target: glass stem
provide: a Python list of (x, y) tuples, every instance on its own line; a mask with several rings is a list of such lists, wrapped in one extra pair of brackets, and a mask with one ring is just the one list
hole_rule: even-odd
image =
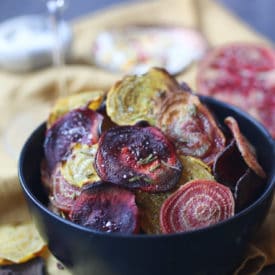
[(66, 96), (67, 92), (66, 81), (64, 73), (65, 65), (65, 54), (64, 49), (62, 45), (62, 38), (61, 29), (63, 21), (63, 12), (65, 1), (63, 0), (47, 0), (47, 7), (50, 19), (50, 21), (53, 33), (53, 38), (54, 44), (52, 54), (54, 67), (57, 69), (57, 85), (58, 93), (59, 97)]

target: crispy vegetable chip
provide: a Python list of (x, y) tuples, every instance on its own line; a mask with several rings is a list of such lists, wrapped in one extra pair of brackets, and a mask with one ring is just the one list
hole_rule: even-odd
[(241, 178), (247, 169), (248, 168), (241, 155), (236, 145), (236, 142), (234, 138), (218, 156), (217, 156), (213, 165), (213, 170), (215, 178), (217, 181), (227, 186), (234, 192), (237, 181)]
[(176, 80), (165, 71), (165, 70), (154, 68), (145, 74), (140, 76), (133, 75), (131, 76), (127, 76), (113, 86), (107, 95), (107, 99), (106, 103), (107, 107), (107, 113), (113, 121), (119, 125), (133, 125), (139, 121), (142, 120), (148, 121), (151, 125), (155, 125), (156, 118), (159, 102), (163, 100), (168, 94), (181, 88), (180, 87)]
[(16, 263), (21, 263), (25, 262), (34, 257), (45, 247), (45, 244), (38, 233), (34, 225), (30, 223), (25, 224), (13, 225), (2, 225), (0, 228), (0, 259), (2, 259), (2, 263), (9, 261)]
[(144, 232), (148, 234), (157, 234), (161, 233), (159, 222), (160, 209), (164, 201), (176, 190), (182, 185), (189, 181), (196, 179), (205, 179), (214, 180), (210, 167), (200, 160), (196, 158), (188, 156), (181, 156), (180, 159), (182, 163), (183, 167), (182, 174), (179, 182), (176, 187), (171, 191), (163, 193), (152, 193), (144, 192), (140, 191), (136, 192), (136, 200), (140, 210), (140, 219), (141, 227)]
[(211, 168), (202, 161), (200, 159), (189, 156), (181, 156), (180, 159), (184, 168), (183, 167), (182, 176), (180, 180), (180, 185), (181, 185), (186, 182), (196, 179), (214, 179), (214, 178), (211, 172)]
[(100, 106), (104, 100), (105, 94), (103, 91), (90, 91), (86, 92), (83, 92), (78, 94), (74, 94), (66, 97), (62, 97), (58, 99), (54, 105), (48, 118), (47, 124), (47, 128), (50, 128), (54, 123), (56, 121), (62, 116), (74, 109), (82, 107), (86, 107), (92, 110), (97, 110)]
[(71, 145), (74, 143), (79, 143), (91, 145), (97, 143), (100, 135), (103, 116), (95, 111), (85, 108), (83, 109), (81, 108), (72, 110), (55, 123), (52, 127), (47, 130), (45, 139), (44, 143), (44, 147), (45, 157), (47, 162), (47, 166), (50, 172), (52, 172), (58, 162), (66, 159), (66, 155), (70, 149)]
[(210, 226), (233, 216), (235, 205), (233, 195), (229, 188), (215, 181), (211, 180), (198, 179), (189, 182), (179, 188), (179, 189), (166, 199), (161, 208), (160, 215), (160, 224), (162, 233), (169, 233), (184, 232)]
[(65, 161), (62, 162), (61, 169), (61, 173), (67, 182), (70, 184), (80, 188), (88, 182), (92, 182), (99, 181), (100, 179), (94, 167), (95, 155), (99, 144), (95, 144), (91, 146), (85, 144), (81, 144), (77, 143), (73, 147), (71, 152)]
[(69, 216), (72, 221), (78, 224), (104, 232), (136, 233), (139, 231), (138, 218), (138, 209), (135, 202), (135, 195), (130, 191), (105, 182), (99, 182), (96, 184), (85, 186), (82, 192), (73, 205)]
[(174, 146), (158, 128), (154, 127), (124, 126), (115, 127), (105, 132), (100, 138), (98, 150), (96, 156), (95, 167), (98, 174), (102, 180), (116, 184), (128, 188), (140, 189), (149, 192), (163, 192), (172, 189), (177, 183), (181, 174), (182, 166), (176, 154)]
[(238, 122), (232, 117), (226, 117), (224, 121), (225, 123), (231, 131), (233, 136), (236, 140), (236, 143), (239, 150), (244, 160), (248, 166), (250, 168), (259, 176), (264, 179), (266, 176), (265, 172), (259, 163), (258, 164), (256, 153), (254, 148), (245, 137), (244, 137), (239, 128)]
[(50, 197), (50, 201), (53, 206), (63, 213), (68, 213), (77, 197), (80, 195), (81, 191), (82, 190), (78, 187), (69, 183), (68, 182), (61, 173), (61, 166), (59, 163), (53, 172), (52, 177), (52, 194)]
[(246, 171), (238, 181), (235, 188), (234, 195), (236, 203), (236, 212), (238, 212), (247, 207), (258, 198), (259, 195), (263, 189), (265, 185), (264, 184), (264, 180), (256, 174), (250, 169), (248, 168)]
[(219, 182), (229, 187), (234, 194), (235, 202), (236, 212), (239, 212), (253, 202), (264, 188), (264, 179), (260, 177), (248, 167), (247, 163), (244, 160), (237, 146), (235, 138), (227, 145), (227, 147), (217, 157), (214, 163), (213, 168), (215, 179)]
[(208, 164), (212, 164), (217, 154), (222, 151), (225, 145), (225, 138), (222, 132), (219, 128), (214, 118), (207, 108), (201, 103), (198, 97), (187, 92), (183, 92), (170, 95), (162, 104), (159, 115), (157, 125), (174, 143), (179, 154), (187, 155), (199, 158)]

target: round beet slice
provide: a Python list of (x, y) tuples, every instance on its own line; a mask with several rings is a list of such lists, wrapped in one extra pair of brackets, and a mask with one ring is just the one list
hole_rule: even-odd
[(236, 141), (237, 146), (245, 162), (248, 166), (250, 168), (260, 177), (262, 178), (266, 178), (266, 176), (265, 172), (259, 163), (258, 164), (256, 153), (254, 148), (245, 137), (241, 132), (237, 121), (232, 117), (226, 117), (224, 121), (225, 124), (227, 125)]
[(199, 158), (209, 165), (211, 166), (217, 154), (223, 150), (225, 145), (225, 138), (222, 132), (219, 128), (214, 118), (208, 109), (200, 101), (198, 97), (188, 92), (184, 91), (183, 92), (174, 94), (166, 98), (162, 104), (157, 123), (159, 127), (174, 143), (179, 154), (191, 156)]
[(105, 182), (98, 182), (98, 183), (86, 186), (76, 200), (70, 212), (69, 217), (73, 222), (100, 231), (105, 232), (133, 233), (138, 233), (138, 209), (135, 202), (135, 196), (132, 192)]
[(214, 48), (205, 56), (199, 67), (197, 83), (197, 90), (204, 95), (209, 95), (237, 106), (241, 108), (249, 113), (265, 125), (273, 137), (275, 137), (275, 51), (263, 45), (259, 45), (250, 43), (233, 43)]
[(101, 125), (103, 120), (103, 116), (92, 110), (86, 108), (82, 109), (76, 109), (68, 113), (62, 117), (54, 124), (47, 131), (44, 143), (44, 147), (45, 157), (48, 167), (49, 171), (53, 171), (57, 163), (64, 159), (66, 154), (70, 148), (72, 143), (79, 143), (91, 145), (96, 143), (98, 141), (100, 132)]
[(160, 130), (154, 127), (125, 126), (121, 126), (110, 129), (103, 134), (100, 139), (95, 161), (95, 167), (102, 180), (114, 183), (129, 188), (136, 188), (144, 191), (153, 192), (157, 192), (166, 191), (174, 187), (177, 183), (181, 175), (182, 167), (180, 160), (178, 159), (173, 145), (164, 135)]
[(175, 192), (171, 196), (166, 199), (161, 208), (160, 217), (160, 222), (162, 233), (172, 233), (189, 231), (213, 225), (234, 215), (234, 199), (232, 193), (228, 187), (211, 180), (198, 179), (189, 182), (182, 186)]
[(76, 198), (80, 195), (81, 189), (78, 187), (72, 185), (67, 182), (61, 173), (61, 167), (62, 166), (58, 165), (57, 166), (53, 173), (51, 178), (52, 184), (52, 194), (50, 197), (51, 202), (54, 206), (60, 210), (65, 213), (69, 213), (74, 202)]

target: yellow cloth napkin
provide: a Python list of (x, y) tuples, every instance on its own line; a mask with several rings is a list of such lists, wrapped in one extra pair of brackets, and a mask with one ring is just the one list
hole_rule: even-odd
[[(58, 78), (63, 77), (66, 83), (66, 93), (70, 94), (93, 89), (102, 89), (107, 90), (121, 75), (112, 74), (92, 66), (90, 58), (91, 46), (96, 34), (106, 28), (139, 23), (181, 25), (198, 28), (204, 33), (211, 46), (237, 41), (249, 41), (270, 44), (268, 40), (260, 36), (214, 1), (208, 0), (161, 0), (157, 1), (147, 1), (118, 6), (82, 18), (73, 22), (74, 42), (70, 63), (79, 65), (67, 65), (60, 74), (54, 67), (27, 74), (14, 74), (0, 71), (1, 92), (0, 97), (0, 218), (0, 224), (24, 222), (30, 219), (17, 178), (17, 162), (18, 154), (23, 143), (31, 131), (46, 118), (53, 100), (58, 96)], [(251, 244), (245, 260), (234, 274), (258, 274), (264, 266), (275, 263), (275, 202), (264, 224)], [(186, 81), (195, 90), (195, 79), (197, 67), (195, 63), (190, 69), (179, 75), (178, 79)], [(47, 259), (47, 267), (49, 275), (62, 274), (70, 274), (65, 270), (58, 270), (57, 261), (51, 254)]]

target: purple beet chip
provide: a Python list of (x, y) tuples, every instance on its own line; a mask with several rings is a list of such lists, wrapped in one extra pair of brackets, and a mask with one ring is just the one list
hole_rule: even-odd
[(258, 197), (265, 187), (264, 180), (257, 175), (250, 169), (248, 168), (241, 178), (238, 181), (235, 188), (234, 195), (235, 198), (236, 212), (238, 212), (247, 207), (258, 198)]
[(177, 183), (181, 175), (182, 169), (181, 163), (176, 154), (174, 146), (162, 132), (158, 128), (144, 125), (143, 127), (137, 126), (125, 126), (115, 127), (103, 133), (99, 141), (99, 145), (95, 160), (95, 169), (102, 180), (116, 184), (131, 189), (139, 189), (148, 192), (163, 192), (172, 189)]
[(98, 139), (99, 139), (100, 131), (103, 119), (102, 115), (94, 111), (87, 108), (76, 109), (68, 113), (62, 117), (54, 124), (47, 131), (44, 143), (44, 147), (45, 157), (48, 167), (49, 171), (52, 172), (58, 162), (63, 161), (72, 143), (79, 143), (91, 145), (97, 143)]
[(80, 195), (76, 200), (73, 205), (69, 216), (72, 221), (76, 223), (98, 231), (110, 233), (138, 233), (139, 226), (138, 225), (138, 209), (135, 202), (135, 195), (130, 191), (114, 185), (104, 182), (99, 182), (88, 185), (84, 188)]
[(233, 191), (234, 191), (237, 182), (242, 176), (245, 172), (247, 168), (247, 166), (243, 160), (243, 159), (236, 145), (235, 139), (234, 138), (218, 156), (217, 156), (213, 165), (213, 170), (215, 179), (219, 182), (227, 186)]

